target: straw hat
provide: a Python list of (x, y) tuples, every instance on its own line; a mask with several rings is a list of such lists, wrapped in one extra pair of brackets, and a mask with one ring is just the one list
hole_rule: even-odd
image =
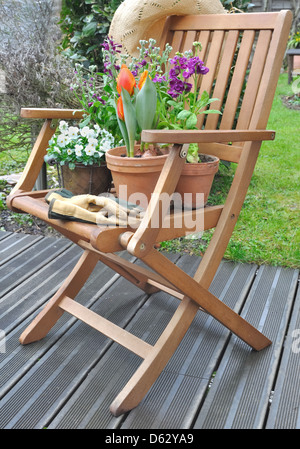
[(219, 0), (124, 0), (117, 9), (113, 17), (110, 28), (109, 33), (116, 43), (122, 44), (124, 53), (125, 52), (132, 56), (136, 55), (140, 40), (152, 38), (159, 42), (165, 21), (168, 16), (173, 15), (202, 14), (224, 14), (226, 11)]

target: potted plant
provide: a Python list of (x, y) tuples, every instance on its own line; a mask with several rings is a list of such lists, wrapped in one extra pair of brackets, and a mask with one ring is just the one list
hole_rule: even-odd
[(61, 185), (75, 194), (84, 194), (88, 193), (96, 195), (109, 190), (111, 183), (111, 174), (107, 166), (105, 159), (105, 154), (114, 144), (114, 137), (107, 130), (99, 128), (99, 125), (78, 127), (79, 126), (70, 126), (66, 121), (62, 120), (59, 124), (58, 130), (49, 142), (49, 146), (45, 157), (45, 161), (50, 164), (56, 164), (57, 166)]
[[(299, 49), (300, 51), (300, 31), (298, 30), (297, 30), (289, 36), (289, 40), (287, 46), (288, 49)], [(294, 55), (293, 57), (294, 61), (293, 65), (295, 70), (300, 68), (300, 55)]]
[[(114, 113), (125, 145), (110, 149), (106, 154), (106, 161), (111, 172), (118, 196), (124, 199), (134, 201), (139, 193), (146, 197), (146, 204), (140, 200), (140, 205), (145, 207), (150, 198), (167, 156), (164, 145), (154, 147), (140, 141), (141, 132), (145, 129), (197, 129), (197, 116), (201, 113), (220, 113), (206, 108), (216, 99), (210, 99), (206, 91), (199, 97), (197, 86), (198, 77), (207, 73), (208, 69), (200, 59), (196, 52), (202, 47), (200, 43), (194, 43), (194, 49), (170, 58), (172, 48), (167, 44), (161, 53), (160, 48), (156, 46), (155, 40), (141, 41), (140, 54), (138, 58), (133, 58), (129, 61), (127, 56), (121, 54), (121, 46), (114, 43), (112, 39), (108, 38), (103, 45), (104, 74), (100, 74), (103, 84), (103, 94), (99, 96), (94, 94), (95, 101), (91, 101), (84, 107), (88, 115), (95, 104), (105, 104), (104, 110)], [(198, 147), (191, 143), (187, 159), (187, 165), (200, 166), (203, 172), (204, 166), (198, 154)], [(183, 174), (179, 187), (182, 195), (186, 188), (184, 179), (191, 178)], [(212, 178), (217, 170), (219, 161), (215, 157)], [(78, 69), (78, 76), (81, 81), (82, 77)], [(187, 187), (187, 192), (191, 192), (191, 187)], [(96, 73), (92, 77), (94, 82)]]
[(296, 31), (289, 36), (289, 40), (287, 46), (288, 49), (295, 48), (300, 48), (300, 30)]

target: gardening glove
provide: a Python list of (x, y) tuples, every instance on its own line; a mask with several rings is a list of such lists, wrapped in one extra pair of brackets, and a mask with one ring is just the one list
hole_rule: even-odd
[(119, 200), (111, 197), (90, 195), (74, 195), (65, 189), (49, 192), (45, 198), (49, 205), (48, 218), (61, 219), (86, 222), (101, 225), (107, 225), (122, 226), (136, 228), (140, 223), (142, 216), (142, 210), (136, 206), (125, 203), (121, 205)]

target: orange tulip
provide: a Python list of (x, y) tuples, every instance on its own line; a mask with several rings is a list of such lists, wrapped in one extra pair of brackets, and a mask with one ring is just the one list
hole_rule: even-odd
[(124, 112), (123, 105), (122, 97), (119, 97), (117, 103), (117, 109), (118, 117), (122, 120), (124, 121), (125, 120), (124, 116)]
[(136, 81), (133, 75), (130, 70), (129, 70), (125, 64), (123, 64), (117, 78), (117, 90), (120, 95), (121, 93), (122, 87), (129, 92), (130, 95), (132, 95), (134, 91), (134, 87), (136, 87)]
[(148, 70), (145, 70), (142, 74), (139, 81), (138, 86), (139, 90), (141, 90), (147, 78), (148, 74)]

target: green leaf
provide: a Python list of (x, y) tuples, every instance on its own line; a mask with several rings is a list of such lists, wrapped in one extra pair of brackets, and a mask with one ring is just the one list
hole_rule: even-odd
[(85, 119), (80, 123), (80, 127), (82, 128), (86, 126), (90, 123), (90, 116), (88, 115), (86, 119)]
[(82, 28), (82, 34), (84, 37), (88, 37), (93, 35), (96, 32), (97, 28), (97, 22), (90, 22)]
[(207, 110), (202, 112), (202, 113), (207, 114), (218, 114), (222, 115), (222, 113), (220, 111), (211, 109), (212, 110)]
[(192, 113), (188, 118), (186, 121), (186, 125), (187, 129), (191, 129), (196, 127), (197, 123), (197, 118), (196, 114)]
[(192, 112), (187, 110), (183, 110), (179, 112), (177, 116), (177, 119), (181, 120), (185, 120), (189, 118), (192, 113)]
[(157, 129), (169, 129), (169, 123), (166, 121), (162, 121), (157, 125)]
[(123, 102), (124, 115), (126, 127), (128, 135), (129, 146), (127, 148), (130, 157), (134, 157), (134, 144), (137, 127), (136, 112), (131, 100), (130, 94), (122, 87), (122, 91), (121, 94)]
[(206, 102), (206, 104), (209, 100), (209, 95), (207, 91), (203, 91), (202, 95), (201, 96), (201, 100), (202, 102)]
[(118, 125), (121, 132), (122, 136), (123, 137), (126, 148), (129, 149), (129, 141), (128, 134), (125, 122), (118, 117), (117, 109), (117, 105), (115, 101), (115, 114), (117, 118)]
[(138, 93), (136, 97), (136, 118), (141, 130), (148, 129), (152, 129), (156, 112), (157, 102), (157, 93), (155, 85), (151, 80), (148, 75), (142, 89)]
[(198, 144), (196, 143), (191, 143), (189, 146), (187, 157), (187, 162), (192, 163), (198, 163), (199, 159), (198, 152)]

